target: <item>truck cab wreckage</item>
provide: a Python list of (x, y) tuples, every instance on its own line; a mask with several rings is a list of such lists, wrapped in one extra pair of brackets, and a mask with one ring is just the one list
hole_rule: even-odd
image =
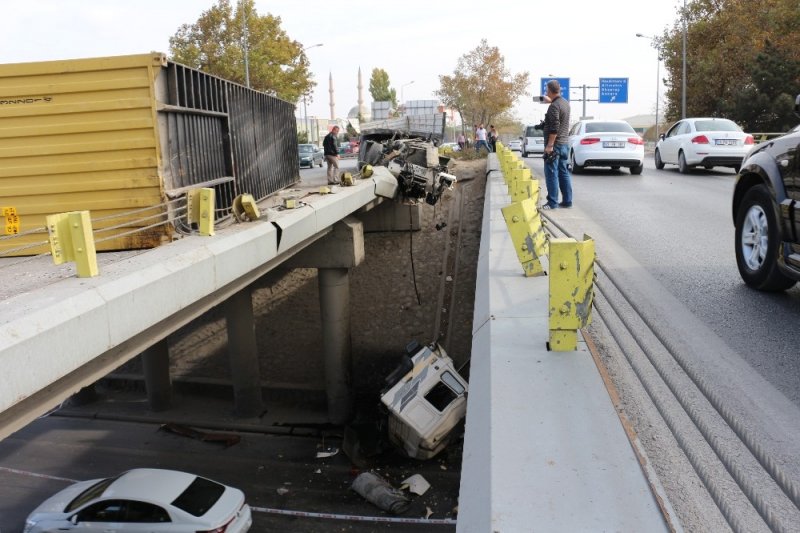
[(450, 158), (439, 155), (437, 145), (430, 139), (411, 136), (398, 131), (386, 140), (366, 139), (362, 141), (359, 162), (360, 166), (384, 167), (397, 179), (399, 197), (405, 201), (410, 200), (415, 202), (424, 198), (429, 205), (435, 205), (444, 192), (452, 189), (457, 179), (455, 175), (446, 172)]

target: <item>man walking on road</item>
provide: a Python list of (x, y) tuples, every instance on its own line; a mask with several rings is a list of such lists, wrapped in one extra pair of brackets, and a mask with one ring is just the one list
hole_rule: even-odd
[(475, 130), (476, 143), (475, 141), (475, 151), (479, 153), (481, 146), (486, 147), (487, 153), (492, 151), (487, 142), (487, 132), (482, 123)]
[(325, 137), (323, 141), (324, 156), (327, 163), (327, 182), (331, 185), (339, 184), (338, 168), (339, 150), (338, 134), (340, 130), (339, 126), (334, 126), (330, 132)]
[[(545, 115), (544, 126), (544, 135), (546, 142), (544, 158), (545, 181), (547, 192), (547, 201), (542, 209), (555, 209), (559, 207), (568, 208), (572, 207), (572, 194), (571, 175), (568, 166), (569, 151), (568, 142), (568, 136), (570, 116), (570, 104), (561, 95), (561, 88), (558, 80), (552, 79), (547, 82), (546, 86), (547, 96), (551, 102)], [(559, 189), (561, 193), (561, 201), (559, 204)]]

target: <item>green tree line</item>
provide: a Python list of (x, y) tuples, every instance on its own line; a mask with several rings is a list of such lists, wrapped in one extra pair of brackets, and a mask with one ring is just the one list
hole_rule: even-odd
[(658, 42), (666, 69), (666, 116), (669, 121), (681, 118), (683, 15), (687, 23), (686, 76), (686, 116), (716, 116), (730, 118), (750, 132), (783, 132), (796, 125), (799, 119), (792, 113), (795, 98), (800, 92), (800, 6), (797, 0), (690, 0), (684, 12), (681, 8), (672, 27), (666, 30)]

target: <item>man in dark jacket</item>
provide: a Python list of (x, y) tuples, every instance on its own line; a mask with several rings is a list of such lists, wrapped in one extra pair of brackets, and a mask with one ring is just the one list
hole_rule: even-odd
[(340, 129), (338, 126), (334, 126), (330, 132), (325, 137), (323, 141), (324, 156), (327, 163), (327, 180), (328, 184), (339, 184), (338, 170), (339, 146), (338, 136)]
[[(570, 115), (570, 103), (561, 96), (561, 88), (558, 80), (552, 79), (546, 83), (547, 97), (551, 103), (545, 115), (544, 126), (544, 135), (546, 143), (544, 158), (545, 162), (544, 168), (547, 193), (547, 201), (542, 209), (555, 209), (559, 207), (567, 208), (572, 207), (572, 194), (571, 175), (568, 167), (569, 151), (568, 138)], [(561, 201), (559, 204), (559, 189), (561, 193)]]

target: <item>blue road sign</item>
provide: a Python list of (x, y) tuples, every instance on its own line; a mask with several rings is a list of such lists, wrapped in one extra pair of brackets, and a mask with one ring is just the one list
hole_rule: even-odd
[(628, 103), (628, 78), (599, 78), (599, 103)]
[(541, 95), (546, 95), (546, 84), (548, 80), (554, 79), (558, 81), (561, 87), (561, 93), (563, 98), (569, 101), (569, 92), (570, 84), (569, 86), (570, 78), (548, 77), (541, 77)]

